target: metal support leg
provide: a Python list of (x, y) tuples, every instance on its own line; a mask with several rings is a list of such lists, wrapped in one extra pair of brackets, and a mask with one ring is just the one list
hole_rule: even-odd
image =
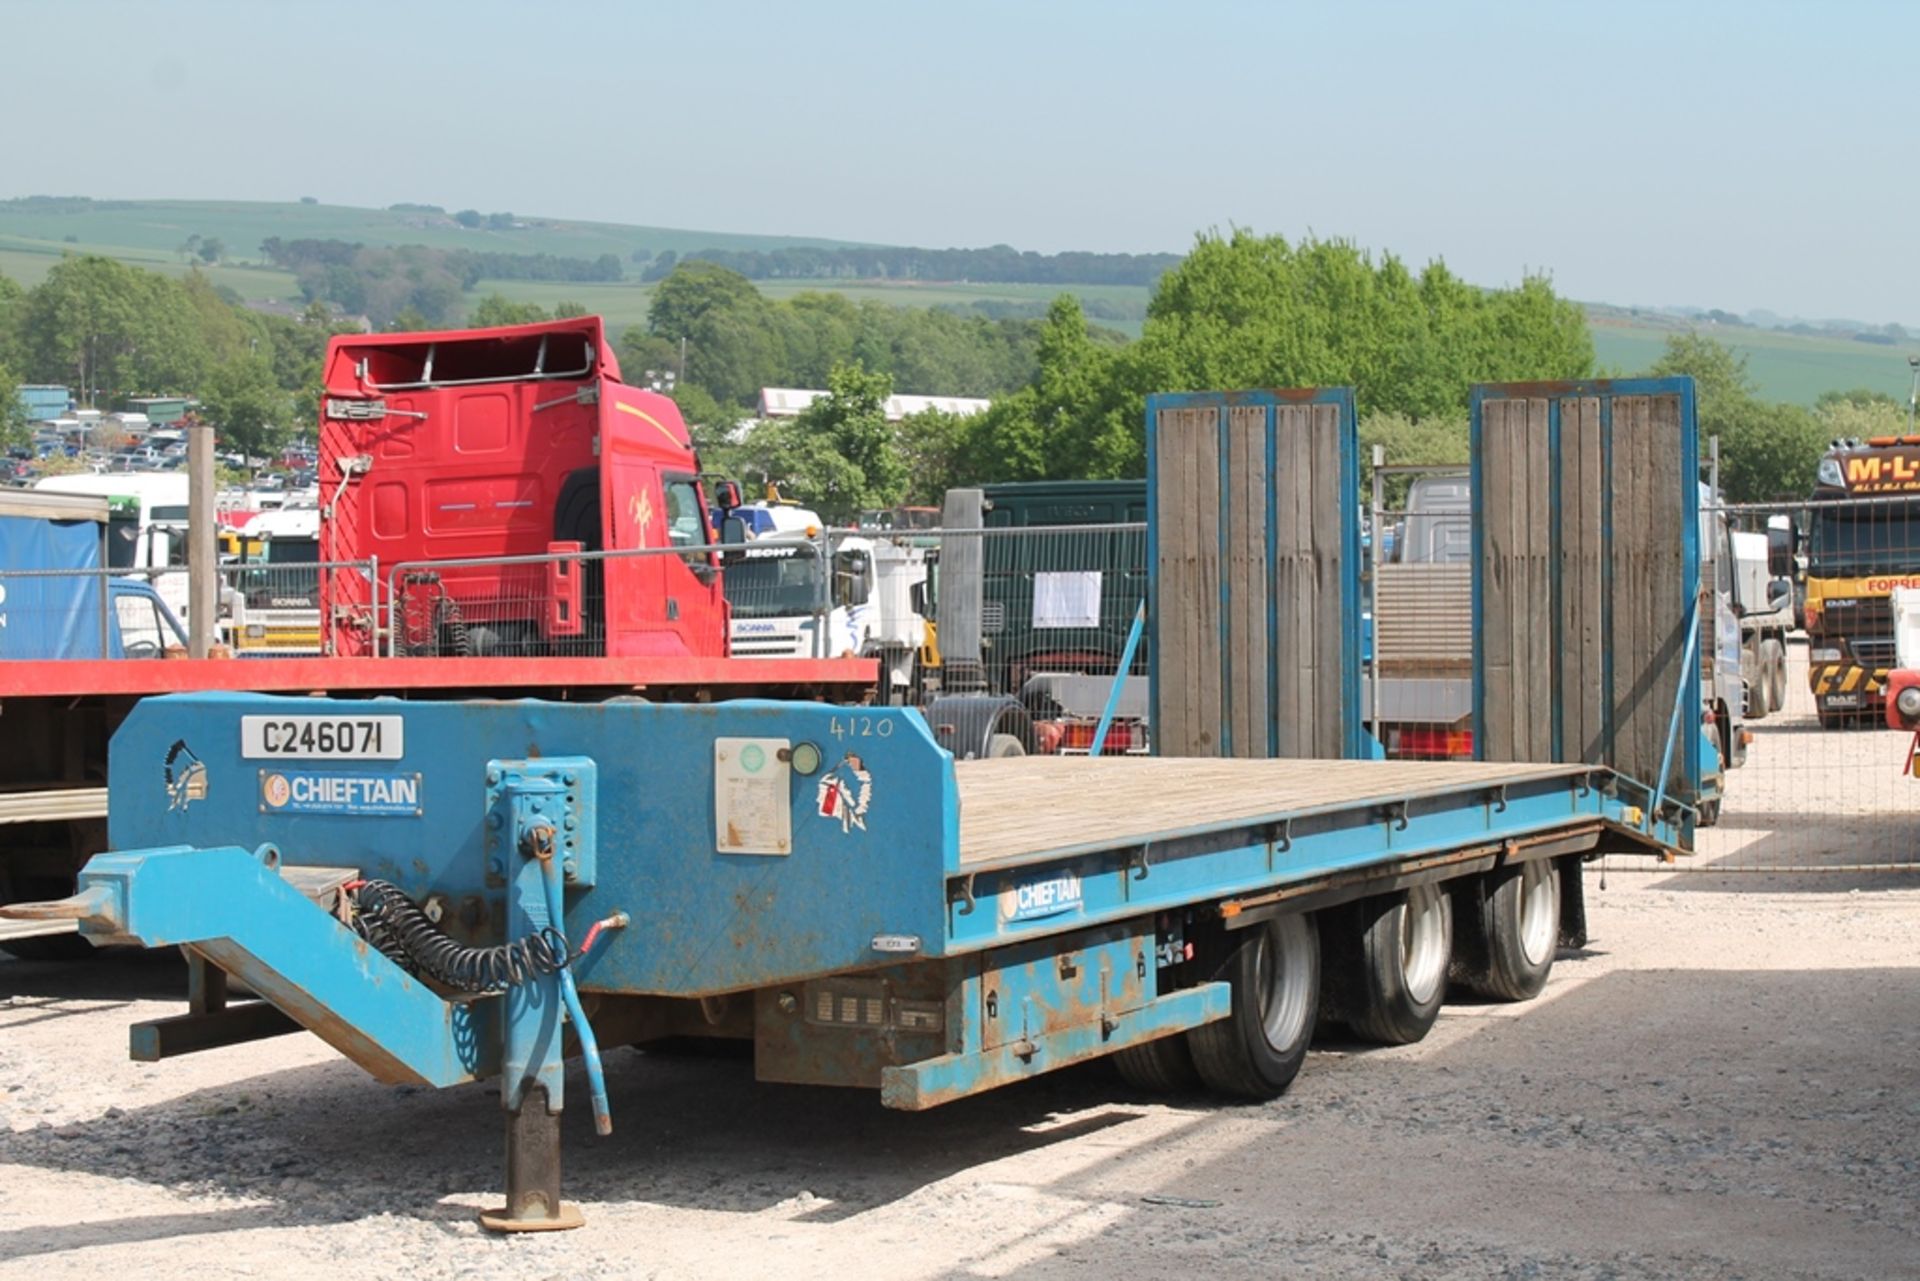
[(506, 1168), (506, 1206), (481, 1213), (480, 1221), (486, 1229), (502, 1232), (554, 1231), (579, 1227), (585, 1222), (578, 1207), (560, 1200), (561, 1157), (560, 1112), (549, 1110), (546, 1086), (535, 1083), (524, 1089), (520, 1108), (507, 1111)]
[(188, 993), (189, 1013), (197, 1015), (217, 1013), (227, 1008), (229, 992), (228, 976), (225, 971), (207, 961), (199, 952), (189, 949), (187, 953), (188, 969)]
[[(563, 1031), (565, 1008), (560, 976), (548, 975), (512, 987), (503, 995), (501, 1101), (508, 1119), (506, 1205), (479, 1216), (484, 1227), (501, 1232), (546, 1231), (578, 1227), (584, 1222), (578, 1208), (560, 1201), (560, 1124), (564, 1102)], [(565, 777), (513, 771), (496, 762), (489, 764), (489, 830), (501, 834), (491, 848), (499, 850), (508, 870), (507, 935), (516, 939), (546, 928), (563, 929), (561, 895), (548, 896), (547, 865), (554, 857), (556, 825), (563, 821), (568, 787)]]

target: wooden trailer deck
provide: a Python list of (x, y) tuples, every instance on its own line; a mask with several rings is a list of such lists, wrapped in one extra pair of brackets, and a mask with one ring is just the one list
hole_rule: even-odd
[[(1389, 805), (1512, 784), (1607, 771), (1581, 765), (1513, 763), (1258, 759), (1031, 756), (1017, 758), (955, 762), (960, 808), (960, 863), (969, 868), (1086, 852), (1319, 813)], [(1592, 821), (1569, 812), (1568, 823)]]

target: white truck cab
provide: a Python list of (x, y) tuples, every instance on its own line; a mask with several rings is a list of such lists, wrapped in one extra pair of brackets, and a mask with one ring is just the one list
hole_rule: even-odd
[[(817, 520), (794, 533), (770, 532), (753, 539), (744, 549), (729, 553), (723, 569), (724, 592), (731, 607), (731, 651), (734, 656), (797, 658), (853, 656), (879, 658), (891, 688), (904, 688), (912, 678), (914, 659), (925, 639), (926, 622), (913, 608), (914, 591), (927, 580), (926, 551), (884, 539), (850, 534), (821, 538)], [(832, 559), (827, 567), (820, 564), (823, 553)]]

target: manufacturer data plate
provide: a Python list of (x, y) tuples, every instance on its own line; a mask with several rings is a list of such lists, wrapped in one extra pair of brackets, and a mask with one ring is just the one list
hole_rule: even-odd
[(790, 741), (783, 738), (753, 738), (721, 737), (714, 739), (716, 842), (718, 852), (784, 856), (792, 852), (792, 800), (790, 784)]
[(316, 760), (398, 760), (404, 757), (404, 717), (397, 715), (333, 715), (290, 714), (286, 715), (245, 715), (241, 717), (241, 752), (243, 759)]

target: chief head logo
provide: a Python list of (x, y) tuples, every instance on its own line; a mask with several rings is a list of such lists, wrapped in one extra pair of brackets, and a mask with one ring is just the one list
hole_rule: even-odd
[(844, 834), (855, 828), (866, 831), (865, 819), (872, 797), (871, 776), (860, 756), (848, 753), (841, 762), (821, 776), (817, 786), (817, 814), (824, 819), (838, 822)]
[(175, 741), (167, 752), (163, 772), (170, 810), (185, 810), (192, 802), (205, 799), (208, 793), (209, 782), (206, 766), (181, 739)]

